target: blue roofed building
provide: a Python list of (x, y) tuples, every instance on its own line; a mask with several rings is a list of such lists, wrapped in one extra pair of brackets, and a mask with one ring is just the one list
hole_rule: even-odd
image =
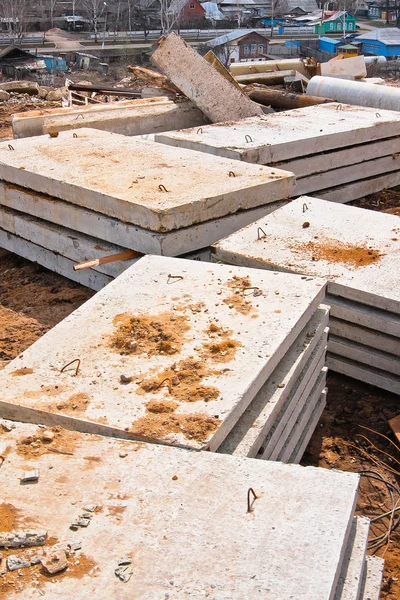
[(325, 36), (321, 36), (318, 41), (319, 46), (319, 50), (322, 51), (330, 53), (335, 55), (337, 52), (337, 46), (341, 44), (340, 40), (331, 38)]
[(400, 56), (400, 29), (389, 27), (387, 28), (378, 28), (356, 37), (353, 42), (361, 43), (361, 49), (362, 53), (366, 53), (388, 57), (393, 57)]

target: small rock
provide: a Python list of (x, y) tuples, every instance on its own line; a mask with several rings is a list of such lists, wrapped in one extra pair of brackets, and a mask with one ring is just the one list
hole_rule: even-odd
[(308, 222), (304, 222), (302, 226), (303, 228), (307, 228), (310, 227), (310, 223)]
[(122, 566), (131, 564), (132, 563), (132, 559), (130, 557), (126, 556), (125, 556), (118, 560), (118, 566)]
[(89, 512), (95, 512), (97, 505), (87, 505), (83, 507), (83, 510)]
[(131, 383), (132, 381), (132, 377), (126, 376), (122, 374), (121, 376), (120, 374), (120, 383), (125, 385)]
[(70, 525), (70, 529), (73, 531), (77, 531), (79, 528), (79, 524), (77, 523), (73, 523)]
[(126, 452), (120, 452), (119, 455), (120, 458), (124, 458), (129, 454)]
[(174, 481), (178, 480), (178, 476), (176, 475), (175, 474), (172, 478), (173, 482)]
[(13, 431), (12, 430), (12, 426), (10, 424), (3, 422), (1, 424), (2, 429), (7, 432)]
[(90, 519), (86, 518), (81, 518), (77, 521), (77, 525), (80, 527), (88, 527), (88, 526), (90, 523)]
[(133, 571), (130, 570), (128, 566), (120, 566), (115, 569), (115, 574), (120, 580), (124, 582), (128, 582), (132, 575)]
[(35, 482), (38, 481), (39, 477), (39, 470), (35, 469), (33, 470), (24, 472), (20, 480), (21, 483), (31, 482)]
[(43, 441), (47, 442), (51, 442), (54, 440), (55, 434), (50, 430), (44, 430), (42, 436)]
[(71, 551), (74, 552), (75, 552), (81, 549), (82, 547), (82, 543), (80, 542), (69, 542), (68, 545)]
[(17, 570), (21, 568), (26, 568), (30, 567), (30, 561), (23, 557), (15, 555), (9, 555), (7, 558), (7, 567), (9, 571), (13, 571)]
[(68, 567), (68, 563), (66, 554), (64, 550), (59, 549), (55, 551), (51, 551), (48, 555), (41, 559), (41, 563), (45, 570), (50, 574), (54, 574), (60, 572)]

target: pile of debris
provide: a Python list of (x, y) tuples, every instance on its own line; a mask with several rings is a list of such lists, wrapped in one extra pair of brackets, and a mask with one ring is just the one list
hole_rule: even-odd
[[(323, 277), (329, 279), (327, 303), (331, 306), (330, 334), (327, 365), (335, 371), (400, 395), (400, 299), (398, 277), (400, 264), (399, 239), (400, 228), (397, 216), (369, 211), (353, 207), (339, 205), (312, 198), (302, 197), (242, 230), (217, 243), (214, 248), (216, 260), (243, 266), (296, 272), (309, 276)], [(257, 240), (257, 232), (261, 229), (262, 235)]]

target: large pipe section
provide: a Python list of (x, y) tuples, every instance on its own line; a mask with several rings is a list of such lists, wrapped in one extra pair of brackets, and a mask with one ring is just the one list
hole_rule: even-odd
[(360, 106), (400, 111), (400, 88), (365, 83), (361, 82), (338, 79), (331, 77), (314, 76), (309, 82), (307, 88), (307, 95), (329, 98), (333, 98), (336, 102)]

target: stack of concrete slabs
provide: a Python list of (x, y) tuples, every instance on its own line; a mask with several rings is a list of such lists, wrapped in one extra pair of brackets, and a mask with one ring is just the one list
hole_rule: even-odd
[(275, 368), (287, 361), (288, 352), (325, 298), (326, 281), (313, 278), (304, 279), (297, 275), (244, 269), (174, 258), (145, 256), (44, 336), (6, 367), (0, 374), (2, 390), (0, 410), (10, 418), (31, 422), (62, 425), (76, 430), (182, 446), (190, 448), (216, 450), (269, 379)]
[(299, 335), (287, 353), (285, 359), (276, 368), (268, 380), (218, 449), (219, 453), (229, 453), (237, 456), (258, 457), (287, 462), (296, 449), (296, 459), (291, 462), (299, 462), (302, 455), (300, 451), (304, 444), (299, 442), (312, 435), (313, 430), (311, 418), (313, 411), (325, 406), (326, 355), (329, 313), (329, 307), (321, 305)]
[[(295, 182), (293, 174), (277, 169), (246, 164), (223, 158), (208, 157), (203, 154), (180, 149), (172, 149), (154, 142), (90, 129), (62, 132), (56, 137), (42, 136), (0, 144), (0, 204), (4, 206), (93, 238), (116, 245), (143, 253), (164, 254), (177, 256), (203, 248), (277, 207), (293, 193)], [(30, 247), (36, 242), (31, 238), (25, 238), (25, 245)], [(16, 252), (19, 241), (18, 236), (12, 241)], [(3, 230), (15, 236), (12, 231)]]
[(339, 205), (313, 198), (303, 197), (280, 209), (275, 213), (220, 241), (214, 248), (215, 259), (236, 265), (301, 273), (306, 276), (317, 276), (329, 279), (327, 302), (331, 307), (330, 332), (327, 365), (334, 370), (400, 395), (400, 275), (400, 228), (397, 216), (374, 212), (359, 208)]
[[(176, 448), (67, 431), (59, 427), (49, 429), (18, 423), (3, 422), (7, 432), (2, 427), (1, 450), (5, 458), (0, 474), (2, 484), (1, 513), (4, 517), (0, 539), (18, 532), (43, 535), (43, 545), (30, 548), (22, 547), (2, 548), (4, 572), (0, 578), (1, 598), (32, 600), (42, 596), (57, 599), (130, 599), (134, 597), (158, 600), (164, 598), (257, 599), (261, 597), (306, 600), (332, 600), (341, 587), (353, 530), (359, 478), (357, 474), (207, 453), (198, 453)], [(66, 550), (67, 554), (65, 570), (46, 575), (39, 561)], [(36, 483), (21, 485), (22, 475), (35, 470), (39, 478)], [(25, 566), (11, 572), (6, 565), (18, 560)]]
[(343, 203), (400, 183), (399, 157), (400, 147), (400, 116), (398, 112), (383, 110), (378, 112), (372, 108), (330, 103), (245, 119), (241, 121), (208, 125), (199, 129), (194, 128), (157, 134), (156, 141), (173, 146), (191, 149), (248, 162), (286, 169), (296, 174), (296, 188), (294, 196), (316, 192), (325, 199)]

